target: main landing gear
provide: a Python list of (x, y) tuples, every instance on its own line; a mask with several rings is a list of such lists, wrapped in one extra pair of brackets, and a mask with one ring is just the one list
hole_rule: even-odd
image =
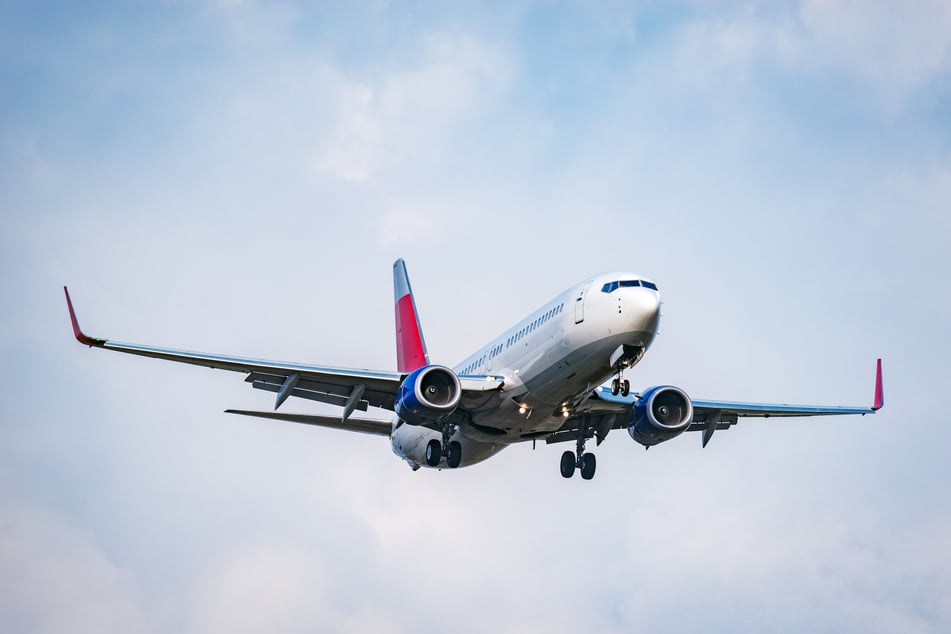
[(571, 478), (576, 469), (580, 470), (582, 479), (590, 480), (594, 477), (596, 469), (596, 456), (591, 453), (584, 453), (587, 433), (587, 423), (583, 422), (578, 432), (578, 436), (576, 444), (576, 452), (566, 451), (562, 454), (560, 465), (561, 475), (566, 478)]
[(571, 478), (577, 468), (581, 471), (581, 477), (586, 480), (591, 480), (594, 476), (596, 468), (596, 456), (591, 453), (582, 453), (580, 459), (576, 458), (575, 452), (569, 451), (565, 451), (562, 456), (560, 468), (562, 476), (566, 478)]
[(445, 457), (448, 468), (457, 468), (461, 462), (462, 453), (461, 444), (457, 441), (449, 441), (454, 430), (454, 426), (447, 423), (443, 425), (442, 434), (442, 440), (434, 439), (430, 440), (427, 444), (425, 454), (425, 459), (428, 466), (433, 467), (439, 466), (441, 459)]

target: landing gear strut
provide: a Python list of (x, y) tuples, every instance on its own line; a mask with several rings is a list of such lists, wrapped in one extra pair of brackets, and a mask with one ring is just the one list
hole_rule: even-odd
[(594, 477), (596, 469), (596, 459), (595, 455), (584, 451), (587, 438), (588, 426), (588, 417), (584, 416), (578, 431), (575, 452), (565, 451), (562, 455), (560, 465), (561, 475), (566, 478), (572, 477), (576, 469), (581, 470), (581, 477), (586, 480), (590, 480)]
[(612, 395), (617, 396), (619, 393), (623, 396), (628, 396), (630, 392), (630, 384), (628, 380), (622, 378), (623, 376), (622, 371), (619, 367), (617, 378), (613, 379), (611, 385), (611, 391)]
[(433, 467), (437, 467), (440, 463), (441, 459), (445, 457), (448, 468), (456, 468), (460, 465), (462, 457), (462, 451), (461, 444), (457, 441), (451, 441), (450, 439), (454, 430), (454, 426), (446, 422), (442, 428), (442, 437), (441, 441), (437, 439), (430, 440), (427, 444), (425, 454), (425, 459), (428, 466)]

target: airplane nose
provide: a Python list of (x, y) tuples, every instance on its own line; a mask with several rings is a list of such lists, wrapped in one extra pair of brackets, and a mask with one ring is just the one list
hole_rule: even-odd
[(660, 312), (660, 300), (659, 293), (650, 289), (640, 288), (631, 293), (627, 301), (631, 330), (641, 332), (656, 333), (659, 324)]

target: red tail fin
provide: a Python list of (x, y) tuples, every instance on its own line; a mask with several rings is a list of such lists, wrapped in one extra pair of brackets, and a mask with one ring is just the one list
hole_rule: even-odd
[(397, 354), (397, 371), (402, 372), (410, 372), (430, 363), (422, 333), (416, 308), (415, 302), (403, 259), (398, 259), (394, 264), (393, 270), (394, 276), (395, 314)]

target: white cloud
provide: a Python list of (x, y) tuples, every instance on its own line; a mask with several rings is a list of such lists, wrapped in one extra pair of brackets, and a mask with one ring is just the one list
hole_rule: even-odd
[(0, 588), (0, 621), (7, 631), (53, 634), (66, 631), (133, 633), (151, 631), (138, 594), (134, 572), (123, 569), (108, 557), (92, 534), (76, 525), (71, 519), (60, 518), (33, 504), (17, 501), (0, 474)]
[(316, 162), (317, 168), (345, 180), (367, 182), (386, 167), (417, 164), (422, 169), (452, 148), (445, 146), (453, 134), (455, 125), (485, 107), (509, 81), (512, 71), (510, 63), (497, 47), (467, 36), (455, 37), (444, 34), (434, 34), (423, 38), (419, 49), (411, 56), (419, 60), (404, 67), (388, 68), (380, 75), (363, 81), (347, 81), (340, 72), (331, 71), (330, 83), (336, 86), (336, 125), (327, 143), (319, 152)]
[(339, 617), (328, 597), (329, 586), (332, 581), (314, 558), (305, 551), (273, 545), (246, 545), (244, 550), (211, 570), (207, 579), (201, 583), (194, 593), (189, 629), (196, 633), (208, 633), (309, 632), (336, 629)]
[(805, 0), (799, 15), (805, 33), (799, 54), (815, 64), (830, 64), (854, 71), (869, 82), (902, 94), (934, 79), (951, 69), (951, 4), (943, 0), (915, 2), (840, 0), (835, 1)]
[(427, 242), (442, 236), (448, 214), (416, 208), (399, 208), (388, 211), (383, 218), (381, 227), (379, 228), (380, 240), (384, 245), (396, 245), (417, 242)]
[(674, 28), (670, 48), (665, 54), (670, 79), (715, 90), (741, 82), (764, 79), (756, 71), (793, 69), (806, 73), (842, 73), (874, 91), (876, 97), (888, 110), (900, 107), (919, 89), (940, 80), (951, 70), (951, 4), (942, 1), (905, 3), (889, 1), (863, 2), (852, 0), (808, 0), (799, 4), (759, 7), (746, 6), (731, 14), (715, 14), (684, 22)]

